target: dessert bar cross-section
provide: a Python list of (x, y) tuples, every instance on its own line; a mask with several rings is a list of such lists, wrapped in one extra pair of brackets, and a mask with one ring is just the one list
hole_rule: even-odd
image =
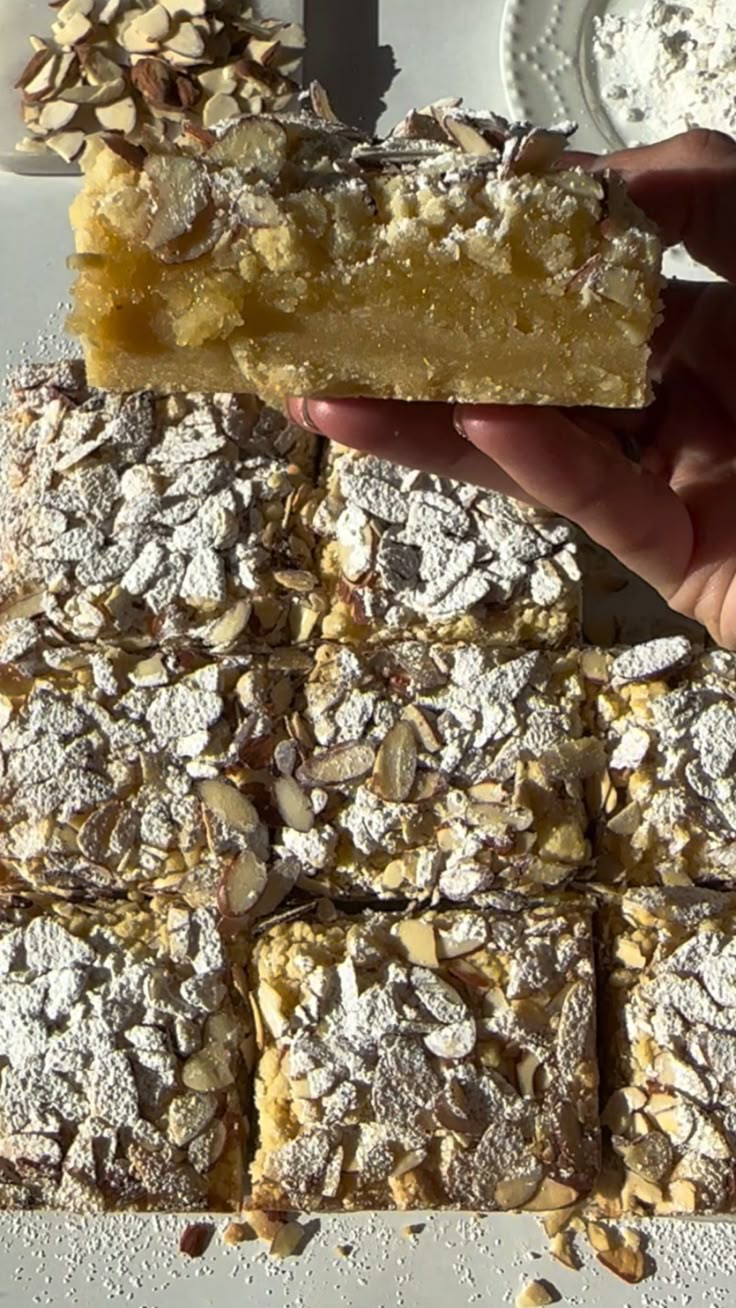
[(618, 179), (559, 166), (568, 133), (510, 124), (492, 114), (464, 112), (455, 100), (409, 116), (388, 140), (375, 141), (335, 121), (309, 114), (249, 116), (183, 135), (176, 149), (150, 141), (142, 150), (111, 140), (90, 143), (84, 158), (85, 187), (72, 208), (79, 271), (71, 327), (82, 339), (92, 382), (115, 389), (250, 390), (281, 403), (289, 395), (357, 395), (415, 400), (641, 407), (649, 400), (648, 342), (658, 319), (661, 249), (654, 227), (631, 203)]

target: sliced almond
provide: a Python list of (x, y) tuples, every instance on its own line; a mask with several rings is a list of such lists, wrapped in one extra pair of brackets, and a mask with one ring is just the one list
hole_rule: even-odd
[(607, 827), (614, 835), (632, 835), (641, 827), (642, 813), (640, 805), (635, 801), (626, 806), (608, 820)]
[(237, 121), (222, 133), (209, 150), (209, 157), (213, 163), (221, 165), (233, 164), (244, 170), (253, 170), (266, 180), (276, 180), (286, 159), (287, 137), (282, 125), (272, 120), (252, 117)]
[(573, 1249), (571, 1234), (566, 1231), (559, 1231), (551, 1237), (549, 1244), (549, 1252), (560, 1263), (571, 1270), (578, 1270), (580, 1265)]
[(315, 821), (315, 815), (307, 796), (294, 778), (290, 776), (281, 776), (274, 781), (274, 795), (279, 812), (285, 824), (296, 831), (307, 832), (311, 830)]
[[(40, 49), (34, 52), (20, 75), (14, 84), (14, 89), (24, 89), (36, 79), (53, 59), (53, 55), (50, 49), (45, 45)], [(54, 81), (53, 77), (46, 83), (50, 87)]]
[(312, 109), (316, 116), (330, 122), (337, 123), (340, 121), (333, 108), (326, 90), (318, 81), (314, 80), (309, 84), (309, 96)]
[(597, 1257), (602, 1266), (629, 1284), (638, 1284), (645, 1276), (645, 1258), (641, 1250), (635, 1250), (623, 1245), (612, 1247), (605, 1252), (598, 1253)]
[(647, 1095), (637, 1087), (623, 1087), (613, 1093), (608, 1100), (601, 1116), (601, 1122), (615, 1134), (622, 1134), (626, 1132), (633, 1113), (644, 1108), (647, 1103)]
[(425, 923), (415, 919), (407, 919), (397, 923), (396, 932), (405, 950), (407, 959), (414, 965), (435, 968), (439, 966), (436, 937), (434, 927), (429, 923)]
[(205, 48), (204, 38), (192, 22), (184, 20), (168, 36), (165, 43), (167, 51), (174, 55), (183, 56), (196, 60), (204, 54)]
[(188, 231), (196, 218), (209, 203), (210, 195), (207, 179), (201, 168), (195, 161), (182, 157), (150, 155), (145, 161), (144, 172), (150, 183), (156, 206), (150, 227), (145, 240), (151, 248), (156, 249), (168, 244)]
[(539, 1190), (541, 1175), (541, 1167), (528, 1177), (520, 1177), (503, 1180), (497, 1183), (494, 1193), (494, 1199), (498, 1208), (503, 1211), (510, 1211), (527, 1208)]
[(219, 93), (230, 94), (236, 90), (238, 79), (232, 64), (220, 67), (204, 70), (197, 75), (197, 79), (200, 85), (207, 94), (213, 96)]
[(127, 135), (131, 133), (135, 127), (137, 114), (135, 102), (132, 97), (127, 97), (108, 105), (96, 105), (94, 111), (99, 124), (107, 131), (112, 131)]
[(233, 96), (224, 92), (217, 92), (206, 101), (202, 114), (202, 120), (206, 129), (222, 121), (238, 117), (241, 112), (240, 106), (237, 99)]
[(54, 54), (41, 62), (38, 68), (24, 85), (24, 98), (31, 101), (40, 100), (53, 93), (56, 89), (58, 73), (61, 61), (61, 55)]
[(230, 645), (240, 636), (247, 626), (251, 612), (251, 605), (249, 601), (242, 599), (235, 602), (231, 608), (209, 628), (207, 638), (208, 644), (213, 647), (225, 647)]
[(82, 151), (85, 141), (84, 133), (80, 131), (71, 131), (50, 135), (45, 144), (67, 162), (71, 162), (78, 158)]
[(38, 120), (40, 128), (49, 132), (59, 132), (69, 124), (77, 112), (77, 106), (61, 100), (52, 100), (44, 103)]
[(225, 780), (218, 778), (205, 780), (199, 782), (199, 792), (204, 805), (231, 827), (243, 832), (251, 832), (257, 829), (259, 825), (258, 815), (253, 803), (231, 783)]
[(550, 1211), (555, 1209), (568, 1207), (576, 1202), (579, 1197), (579, 1192), (570, 1185), (560, 1182), (553, 1178), (547, 1177), (542, 1181), (534, 1198), (526, 1204), (526, 1210), (531, 1211)]
[(355, 742), (338, 745), (315, 754), (303, 762), (297, 773), (297, 778), (309, 784), (318, 785), (336, 785), (360, 779), (371, 771), (375, 757), (374, 749), (369, 743)]
[(667, 1196), (674, 1212), (695, 1213), (698, 1209), (698, 1195), (696, 1186), (691, 1180), (677, 1179), (670, 1182), (667, 1188)]
[(86, 38), (92, 30), (92, 24), (89, 18), (81, 12), (76, 11), (65, 21), (58, 20), (52, 26), (52, 32), (62, 49), (72, 47)]
[(269, 1256), (277, 1258), (285, 1258), (297, 1254), (305, 1238), (305, 1230), (298, 1221), (292, 1220), (285, 1223), (274, 1236), (269, 1249)]
[(278, 991), (263, 979), (258, 985), (257, 1002), (263, 1021), (276, 1040), (288, 1031), (288, 1022), (283, 1012), (281, 997)]
[(204, 16), (207, 11), (207, 6), (208, 0), (160, 0), (161, 5), (168, 11), (172, 18), (178, 19), (184, 17), (191, 18)]
[(149, 9), (137, 16), (134, 20), (127, 24), (122, 34), (122, 46), (132, 54), (139, 53), (145, 54), (158, 48), (168, 35), (171, 25), (171, 17), (163, 5), (156, 3)]
[(235, 1246), (245, 1242), (251, 1241), (257, 1238), (255, 1231), (250, 1223), (242, 1222), (230, 1222), (223, 1232), (222, 1238), (224, 1243), (229, 1246)]
[(416, 737), (413, 726), (405, 720), (401, 720), (387, 732), (376, 757), (373, 775), (374, 784), (381, 795), (389, 801), (400, 802), (407, 798), (413, 786), (417, 765), (417, 752)]
[(442, 1026), (424, 1036), (424, 1043), (427, 1049), (438, 1058), (449, 1061), (463, 1059), (469, 1056), (476, 1044), (477, 1034), (475, 1019), (470, 1015), (465, 1019)]
[(63, 87), (60, 92), (60, 99), (76, 106), (103, 106), (118, 102), (125, 97), (126, 87), (125, 82), (122, 77), (112, 82), (92, 85), (80, 84)]
[(450, 138), (455, 142), (467, 153), (479, 156), (492, 156), (498, 153), (497, 149), (485, 139), (481, 133), (470, 124), (459, 119), (445, 116), (441, 123)]
[(517, 1294), (515, 1300), (515, 1308), (545, 1308), (559, 1299), (559, 1295), (548, 1287), (544, 1281), (534, 1280), (526, 1284)]
[(258, 901), (267, 883), (267, 867), (250, 851), (243, 851), (229, 866), (223, 874), (217, 898), (218, 909), (227, 917), (240, 917), (246, 914)]

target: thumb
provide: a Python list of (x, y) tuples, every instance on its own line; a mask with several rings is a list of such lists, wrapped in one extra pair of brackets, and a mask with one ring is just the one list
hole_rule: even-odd
[(683, 242), (692, 257), (729, 281), (736, 282), (736, 140), (725, 134), (705, 129), (695, 129), (658, 144), (614, 153), (587, 165), (592, 171), (613, 170), (623, 177), (632, 198), (659, 227), (667, 243), (671, 245)]

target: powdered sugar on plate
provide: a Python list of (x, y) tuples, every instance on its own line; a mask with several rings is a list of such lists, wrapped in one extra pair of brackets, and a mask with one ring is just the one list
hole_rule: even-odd
[(667, 0), (643, 0), (628, 13), (611, 12), (594, 19), (593, 47), (602, 98), (616, 127), (629, 144), (652, 142), (699, 125), (736, 134), (736, 10), (732, 0), (689, 0), (685, 3), (671, 3)]

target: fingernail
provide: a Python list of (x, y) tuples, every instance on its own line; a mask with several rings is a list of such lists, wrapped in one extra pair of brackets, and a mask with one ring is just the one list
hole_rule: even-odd
[(290, 417), (296, 424), (309, 431), (315, 434), (321, 434), (320, 429), (313, 421), (310, 416), (308, 400), (302, 397), (289, 399), (287, 406)]
[(468, 440), (469, 438), (463, 426), (462, 411), (462, 406), (457, 405), (453, 407), (452, 419), (452, 423), (455, 430), (460, 437), (464, 440)]

